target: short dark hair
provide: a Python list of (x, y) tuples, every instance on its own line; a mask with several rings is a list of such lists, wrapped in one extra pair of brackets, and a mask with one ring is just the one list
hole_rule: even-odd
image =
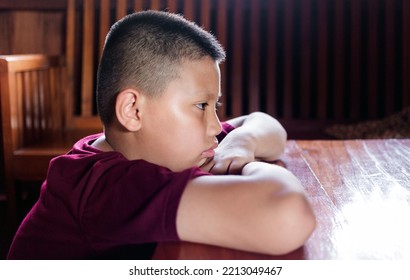
[(118, 93), (128, 87), (137, 89), (148, 96), (157, 96), (161, 94), (169, 83), (178, 76), (178, 68), (185, 60), (196, 60), (208, 56), (220, 64), (225, 58), (225, 53), (222, 47), (214, 36), (194, 23), (187, 20), (179, 15), (166, 12), (154, 11), (144, 11), (131, 14), (116, 22), (111, 28), (107, 36), (97, 75), (97, 106), (101, 120), (106, 125), (110, 124), (114, 117), (115, 109), (115, 103)]

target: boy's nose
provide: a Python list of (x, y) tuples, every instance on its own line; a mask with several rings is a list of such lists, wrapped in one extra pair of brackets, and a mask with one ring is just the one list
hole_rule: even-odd
[(216, 111), (210, 118), (209, 122), (208, 123), (208, 133), (210, 136), (214, 136), (219, 135), (222, 130), (222, 126), (216, 113)]

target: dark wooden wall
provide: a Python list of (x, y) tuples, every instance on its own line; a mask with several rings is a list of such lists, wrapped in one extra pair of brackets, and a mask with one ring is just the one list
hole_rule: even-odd
[[(314, 138), (328, 123), (342, 123), (383, 118), (410, 105), (410, 0), (219, 0), (139, 1), (129, 0), (124, 2), (128, 13), (133, 11), (135, 7), (163, 9), (170, 7), (202, 25), (216, 35), (227, 50), (228, 57), (222, 68), (223, 74), (223, 90), (225, 106), (222, 113), (224, 119), (257, 110), (264, 111), (280, 119), (290, 131), (308, 129)], [(53, 54), (65, 54), (65, 44), (66, 0), (49, 1), (45, 0), (0, 0), (0, 54), (43, 52)], [(82, 1), (77, 1), (79, 7)]]
[(0, 0), (0, 54), (14, 54), (37, 53), (60, 54), (64, 54), (65, 22), (65, 1), (58, 0), (54, 1), (39, 0), (29, 1), (15, 0), (17, 1)]

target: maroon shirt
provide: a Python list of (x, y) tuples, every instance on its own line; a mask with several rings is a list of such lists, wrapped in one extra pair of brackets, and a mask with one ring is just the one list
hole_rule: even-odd
[[(86, 137), (77, 142), (68, 154), (54, 158), (50, 163), (47, 177), (42, 186), (39, 199), (24, 219), (15, 236), (8, 254), (8, 259), (81, 259), (114, 258), (145, 258), (150, 256), (154, 247), (149, 245), (162, 241), (179, 241), (176, 226), (176, 215), (181, 196), (188, 181), (196, 177), (211, 174), (201, 171), (197, 166), (175, 173), (166, 168), (141, 160), (128, 161), (120, 152), (103, 152), (90, 146), (101, 134)], [(223, 132), (218, 136), (219, 142), (234, 128), (228, 124), (223, 122)]]

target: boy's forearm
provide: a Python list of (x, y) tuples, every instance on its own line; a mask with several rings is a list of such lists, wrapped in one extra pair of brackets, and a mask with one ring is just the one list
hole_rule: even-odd
[(198, 242), (256, 252), (274, 254), (283, 254), (291, 251), (302, 245), (313, 231), (315, 224), (315, 219), (300, 182), (292, 173), (277, 165), (261, 162), (249, 162), (242, 170), (242, 176), (233, 175), (221, 176), (203, 176), (196, 178), (189, 183), (182, 197), (178, 216), (179, 232), (181, 239), (189, 241)]
[[(251, 177), (257, 187), (253, 190), (257, 198), (258, 196), (257, 192), (262, 191), (261, 195), (255, 200), (254, 209), (248, 211), (253, 214), (249, 217), (241, 217), (245, 223), (254, 229), (252, 236), (263, 242), (257, 242), (253, 245), (256, 250), (266, 253), (279, 254), (283, 254), (295, 249), (302, 245), (310, 235), (314, 229), (316, 224), (314, 214), (300, 181), (291, 172), (284, 168), (276, 165), (260, 162), (255, 162), (247, 164), (243, 169), (243, 175)], [(261, 226), (261, 221), (265, 221), (265, 225)]]
[(280, 166), (274, 164), (270, 164), (261, 162), (251, 162), (244, 166), (242, 170), (242, 176), (249, 176), (250, 180), (257, 184), (259, 183), (269, 185), (270, 187), (275, 186), (279, 192), (294, 192), (303, 193), (304, 191), (302, 186), (300, 182), (291, 172), (284, 168)]

